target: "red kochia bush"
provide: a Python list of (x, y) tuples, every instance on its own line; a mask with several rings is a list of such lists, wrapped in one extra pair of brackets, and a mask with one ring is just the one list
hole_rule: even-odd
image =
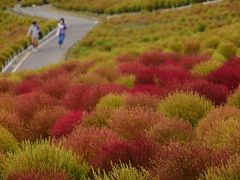
[(226, 62), (226, 63), (216, 70), (208, 74), (207, 79), (208, 80), (214, 83), (222, 84), (229, 88), (230, 90), (234, 90), (235, 89), (239, 86), (240, 80), (240, 58), (238, 57), (236, 57)]
[(149, 68), (138, 72), (136, 76), (136, 83), (141, 84), (158, 84), (163, 85), (167, 82), (174, 80), (178, 80), (193, 79), (193, 78), (190, 73), (186, 71), (180, 67), (176, 66), (169, 65), (167, 66), (161, 66), (158, 68)]
[(64, 105), (69, 108), (73, 110), (82, 109), (82, 110), (86, 108), (88, 107), (86, 106), (94, 106), (94, 104), (90, 104), (90, 102), (89, 101), (93, 99), (92, 94), (94, 87), (92, 87), (89, 85), (77, 85), (70, 87), (67, 92), (64, 98)]
[(148, 94), (148, 95), (160, 97), (163, 96), (165, 91), (163, 89), (156, 85), (137, 85), (133, 87), (130, 91), (131, 94), (136, 95), (141, 93), (142, 94)]
[(190, 56), (184, 55), (186, 56), (182, 56), (179, 61), (179, 65), (185, 69), (192, 69), (193, 66), (202, 62), (209, 60), (209, 57), (204, 55), (199, 55), (195, 56), (197, 55)]
[(209, 99), (217, 105), (224, 104), (226, 101), (229, 94), (229, 91), (227, 87), (223, 85), (219, 84), (215, 84), (207, 81), (205, 80), (199, 80), (191, 81), (193, 80), (187, 81), (175, 81), (169, 82), (168, 86), (167, 84), (166, 90), (167, 92), (171, 92), (179, 90), (184, 91), (191, 91), (196, 92), (201, 95), (204, 96)]
[(118, 85), (110, 84), (106, 84), (104, 85), (95, 86), (89, 85), (77, 85), (70, 87), (64, 98), (64, 105), (73, 110), (81, 109), (84, 110), (90, 110), (94, 108), (99, 99), (100, 99), (107, 94), (111, 92), (114, 93), (119, 93), (124, 91), (126, 89), (123, 87)]
[(195, 179), (209, 167), (218, 165), (225, 164), (229, 158), (229, 153), (226, 151), (215, 151), (201, 145), (191, 144), (182, 145), (178, 143), (172, 143), (167, 146), (163, 146), (159, 151), (154, 161), (154, 169), (150, 170), (151, 176), (164, 180), (187, 179)]
[(136, 74), (137, 72), (142, 70), (146, 68), (144, 65), (139, 62), (135, 61), (131, 62), (121, 63), (118, 68), (119, 68), (120, 72), (126, 74)]
[(46, 80), (54, 78), (61, 76), (66, 76), (64, 77), (68, 76), (69, 73), (68, 72), (64, 67), (54, 67), (56, 68), (52, 68), (41, 74), (40, 77), (41, 79)]
[(49, 179), (56, 180), (70, 180), (71, 178), (65, 173), (61, 171), (55, 171), (57, 170), (49, 171), (42, 171), (32, 170), (27, 170), (29, 171), (17, 172), (16, 172), (10, 175), (5, 179), (8, 180), (51, 180)]
[(24, 80), (15, 86), (13, 91), (15, 92), (13, 93), (19, 94), (17, 95), (22, 94), (23, 94), (32, 92), (41, 86), (43, 82), (42, 81), (40, 78), (36, 77), (31, 77), (33, 78), (29, 78), (25, 80)]
[(54, 125), (52, 127), (50, 133), (50, 135), (54, 137), (58, 137), (58, 138), (64, 135), (66, 135), (72, 132), (74, 124), (75, 124), (81, 121), (82, 120), (83, 112), (81, 111), (73, 111), (65, 115), (56, 121)]
[(59, 99), (64, 96), (70, 86), (71, 83), (69, 78), (65, 77), (57, 77), (46, 81), (44, 84), (43, 88), (42, 86), (43, 91), (51, 96), (52, 96)]
[(117, 164), (124, 163), (128, 163), (130, 162), (133, 166), (137, 167), (141, 166), (145, 168), (150, 167), (151, 163), (152, 160), (157, 153), (158, 149), (158, 146), (151, 140), (145, 137), (139, 137), (129, 142), (121, 140), (113, 141), (104, 145), (103, 146), (101, 152), (100, 152), (97, 160), (95, 161), (96, 163), (95, 167), (106, 170), (111, 170), (112, 166)]
[(143, 54), (139, 57), (139, 61), (143, 64), (150, 67), (153, 66), (157, 66), (161, 64), (165, 61), (169, 61), (170, 60), (170, 56), (168, 54), (160, 52), (161, 51), (151, 51), (153, 52), (148, 52)]

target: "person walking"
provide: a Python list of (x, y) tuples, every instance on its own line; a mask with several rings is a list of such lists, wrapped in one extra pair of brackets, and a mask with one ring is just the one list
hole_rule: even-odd
[(39, 37), (40, 31), (40, 29), (36, 21), (33, 21), (31, 26), (29, 28), (28, 32), (28, 36), (31, 36), (32, 40), (33, 49), (36, 53), (37, 52), (38, 44)]
[(66, 23), (65, 25), (65, 20), (62, 18), (61, 18), (58, 24), (57, 32), (58, 40), (59, 47), (61, 48), (64, 42), (66, 32), (67, 28)]

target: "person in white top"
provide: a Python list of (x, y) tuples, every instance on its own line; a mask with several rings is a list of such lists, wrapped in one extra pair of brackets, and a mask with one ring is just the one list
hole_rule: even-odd
[(36, 21), (33, 21), (32, 24), (28, 30), (28, 36), (31, 36), (32, 40), (33, 49), (36, 51), (37, 51), (38, 45), (39, 36), (40, 30), (39, 26), (38, 26)]
[(61, 18), (58, 24), (57, 32), (58, 40), (59, 47), (63, 47), (61, 46), (63, 45), (66, 33), (67, 27), (65, 23), (65, 20), (62, 18)]

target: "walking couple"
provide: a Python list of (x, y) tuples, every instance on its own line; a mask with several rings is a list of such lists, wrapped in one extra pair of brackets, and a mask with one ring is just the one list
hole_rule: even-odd
[[(38, 40), (42, 38), (42, 33), (39, 26), (36, 21), (33, 21), (31, 26), (30, 27), (28, 31), (28, 36), (31, 36), (32, 40), (33, 49), (36, 53), (37, 52), (38, 46)], [(58, 43), (60, 48), (61, 48), (64, 42), (66, 32), (67, 28), (66, 23), (65, 25), (65, 21), (62, 17), (59, 21), (57, 29)]]

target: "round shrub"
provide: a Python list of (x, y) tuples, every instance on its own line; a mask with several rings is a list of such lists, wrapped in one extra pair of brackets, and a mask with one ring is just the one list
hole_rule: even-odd
[(205, 76), (217, 69), (223, 64), (217, 61), (212, 60), (208, 60), (208, 61), (203, 62), (199, 64), (197, 64), (192, 68), (192, 72), (195, 74), (203, 76)]
[(9, 92), (12, 87), (13, 87), (14, 83), (6, 79), (0, 79), (0, 93), (5, 93)]
[(53, 125), (50, 132), (51, 136), (59, 138), (60, 137), (64, 135), (70, 134), (72, 132), (73, 128), (74, 125), (82, 120), (83, 112), (81, 111), (73, 111), (69, 113), (68, 113), (56, 121)]
[(218, 37), (211, 37), (207, 39), (206, 39), (203, 45), (205, 47), (203, 48), (208, 48), (217, 49), (221, 41), (222, 40)]
[(155, 110), (156, 110), (158, 102), (158, 98), (154, 96), (146, 95), (148, 94), (139, 93), (135, 95), (127, 94), (125, 100), (125, 107), (130, 108), (136, 107), (137, 106), (149, 108)]
[(158, 143), (161, 144), (166, 144), (172, 141), (181, 142), (186, 142), (190, 141), (193, 137), (194, 131), (190, 123), (186, 122), (186, 121), (174, 119), (162, 118), (157, 124), (153, 126), (148, 130), (147, 134)]
[(102, 109), (97, 109), (91, 112), (86, 114), (83, 118), (83, 125), (85, 126), (102, 127), (109, 126), (109, 120), (112, 115), (113, 114), (115, 110), (114, 110), (111, 108), (100, 108)]
[(53, 78), (49, 80), (47, 80), (44, 84), (42, 88), (45, 93), (50, 95), (51, 96), (59, 99), (63, 97), (67, 91), (70, 86), (71, 82), (70, 82), (69, 78), (63, 77), (60, 76), (60, 77)]
[(200, 48), (200, 45), (199, 40), (193, 39), (186, 39), (184, 43), (184, 53), (191, 55), (196, 54), (197, 54)]
[(169, 55), (166, 54), (159, 51), (154, 51), (152, 52), (148, 52), (143, 54), (139, 57), (139, 61), (146, 66), (158, 66), (164, 62), (165, 61), (170, 60)]
[(155, 142), (150, 139), (143, 136), (140, 136), (128, 142), (123, 140), (118, 140), (112, 141), (103, 145), (98, 157), (99, 158), (95, 160), (95, 167), (97, 167), (104, 170), (111, 170), (113, 166), (119, 164), (124, 163), (128, 163), (130, 162), (134, 167), (138, 167), (141, 166), (145, 168), (148, 168), (152, 166), (152, 163), (151, 163), (158, 151), (158, 147), (155, 143)]
[(136, 85), (131, 89), (130, 93), (131, 91), (131, 94), (136, 95), (140, 94), (144, 94), (152, 96), (161, 97), (164, 93), (164, 92), (163, 88), (160, 87), (156, 85)]
[(132, 139), (144, 134), (146, 130), (153, 126), (163, 119), (164, 117), (150, 109), (141, 107), (135, 107), (127, 109), (123, 108), (122, 108), (116, 111), (109, 120), (110, 122), (109, 126), (122, 137), (128, 139)]
[(209, 75), (205, 78), (209, 81), (218, 84), (222, 84), (229, 88), (231, 90), (232, 90), (238, 87), (240, 82), (240, 72), (239, 74), (240, 68), (240, 58), (236, 57), (226, 62), (220, 67), (214, 71), (208, 74)]
[(0, 125), (8, 130), (9, 132), (13, 134), (15, 138), (19, 139), (17, 140), (22, 140), (26, 138), (27, 136), (26, 128), (24, 126), (23, 122), (19, 117), (17, 113), (9, 111), (0, 111)]
[(196, 179), (208, 168), (212, 166), (219, 166), (227, 162), (229, 158), (229, 154), (225, 151), (215, 151), (211, 149), (201, 145), (191, 144), (182, 145), (174, 142), (166, 146), (161, 147), (153, 162), (154, 162), (154, 165), (150, 172), (151, 177), (158, 179), (168, 180), (181, 179)]
[(0, 140), (0, 151), (3, 152), (15, 151), (18, 147), (18, 142), (14, 136), (6, 129), (4, 127), (0, 126), (0, 135), (1, 133)]
[(9, 111), (13, 110), (14, 104), (17, 97), (15, 95), (5, 94), (0, 94), (0, 103), (1, 101), (0, 106), (0, 111)]
[(239, 179), (240, 177), (240, 156), (237, 156), (229, 161), (226, 165), (223, 165), (219, 167), (211, 167), (206, 170), (201, 176), (199, 179), (200, 180), (205, 180), (222, 179)]
[(8, 159), (4, 165), (3, 173), (3, 177), (6, 178), (14, 174), (14, 173), (18, 173), (30, 170), (43, 171), (49, 171), (53, 170), (62, 171), (66, 173), (71, 179), (84, 179), (87, 175), (89, 168), (87, 164), (79, 157), (75, 155), (70, 151), (65, 150), (60, 146), (51, 144), (47, 141), (43, 141), (32, 144), (28, 142), (25, 143), (22, 149), (20, 149), (13, 154), (10, 154)]
[(229, 96), (228, 97), (227, 101), (227, 105), (234, 106), (240, 108), (240, 88), (239, 88), (237, 89), (236, 89), (234, 93), (233, 93)]
[(34, 78), (29, 78), (24, 80), (21, 82), (17, 84), (16, 85), (13, 90), (14, 92), (15, 93), (19, 95), (20, 94), (30, 93), (38, 89), (43, 83), (41, 79), (39, 78), (32, 77)]
[(198, 93), (198, 94), (203, 96), (215, 103), (215, 105), (220, 105), (225, 103), (229, 94), (229, 92), (228, 88), (223, 85), (219, 84), (215, 84), (207, 81), (205, 80), (195, 80), (191, 81), (174, 81), (170, 83), (169, 84), (166, 88), (166, 91), (170, 92), (179, 91), (192, 91)]
[(191, 126), (196, 126), (201, 118), (205, 117), (208, 112), (212, 109), (214, 108), (214, 106), (212, 102), (199, 95), (195, 93), (189, 92), (190, 93), (184, 92), (177, 92), (170, 94), (164, 99), (159, 102), (158, 107), (158, 111), (164, 114), (169, 117), (172, 117), (181, 118), (191, 123), (193, 125)]
[(98, 109), (106, 108), (117, 109), (121, 107), (122, 105), (123, 107), (124, 102), (124, 98), (126, 98), (122, 95), (114, 94), (111, 94), (111, 93), (101, 98), (98, 103), (96, 107)]
[(229, 59), (235, 56), (237, 52), (237, 50), (236, 46), (232, 43), (228, 42), (229, 43), (224, 43), (220, 44), (220, 46), (218, 48), (218, 52), (222, 55), (227, 59)]
[(115, 133), (108, 129), (104, 128), (98, 128), (90, 127), (86, 128), (80, 127), (76, 127), (76, 128), (70, 135), (63, 139), (63, 144), (66, 148), (70, 149), (85, 159), (92, 165), (94, 165), (96, 160), (99, 156), (99, 154), (103, 145), (112, 141), (115, 141), (119, 139), (117, 135)]
[(94, 179), (96, 180), (109, 179), (126, 180), (145, 180), (149, 178), (148, 172), (145, 169), (141, 168), (140, 170), (134, 167), (133, 168), (131, 164), (119, 164), (121, 165), (114, 166), (111, 171), (107, 173), (105, 171), (102, 175), (100, 172), (94, 172)]
[(41, 109), (50, 107), (54, 105), (56, 105), (56, 100), (54, 99), (50, 96), (44, 93), (39, 92), (35, 92), (33, 93), (29, 93), (18, 96), (14, 104), (14, 111), (17, 112), (20, 117), (23, 121), (26, 121), (33, 118), (34, 113), (40, 110)]
[(135, 80), (135, 76), (133, 75), (126, 75), (119, 77), (115, 82), (115, 83), (123, 86), (128, 88), (132, 88), (134, 85)]
[(239, 134), (240, 128), (240, 110), (236, 108), (232, 107), (221, 107), (214, 110), (208, 114), (205, 118), (201, 120), (196, 130), (197, 138), (200, 142), (205, 144), (216, 149), (224, 149), (226, 148), (230, 150), (230, 152), (235, 153), (239, 153), (240, 151), (240, 132)]
[(217, 62), (223, 63), (227, 60), (224, 56), (218, 53), (215, 53), (213, 54), (211, 59), (214, 61), (219, 61)]
[(28, 134), (28, 139), (34, 141), (37, 139), (41, 138), (45, 138), (49, 136), (50, 133), (49, 132), (54, 123), (61, 117), (66, 113), (68, 112), (65, 107), (61, 106), (53, 106), (51, 107), (47, 107), (43, 108), (38, 111), (35, 112), (32, 118), (27, 121), (25, 121), (25, 126), (27, 126)]

